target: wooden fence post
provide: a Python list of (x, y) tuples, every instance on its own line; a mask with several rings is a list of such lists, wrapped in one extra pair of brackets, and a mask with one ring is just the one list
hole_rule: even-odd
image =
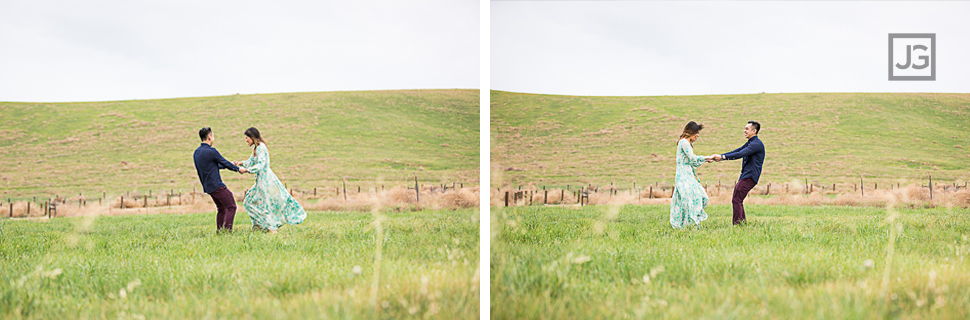
[(415, 174), (415, 182), (416, 198), (416, 202), (419, 203), (420, 201), (420, 191), (417, 177)]
[(507, 190), (505, 193), (505, 207), (508, 207), (509, 205), (509, 193)]
[[(929, 182), (930, 194), (931, 199), (933, 199), (933, 190), (932, 177), (930, 174), (929, 178)], [(29, 209), (29, 206), (28, 207)]]

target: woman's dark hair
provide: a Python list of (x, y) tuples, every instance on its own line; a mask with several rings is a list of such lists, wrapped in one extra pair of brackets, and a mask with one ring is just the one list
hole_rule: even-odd
[(259, 131), (254, 127), (249, 127), (244, 133), (247, 137), (251, 138), (253, 141), (254, 152), (255, 152), (255, 148), (258, 147), (259, 143), (264, 143), (265, 145), (265, 141), (261, 138)]
[(699, 124), (693, 121), (688, 122), (678, 140), (691, 137), (699, 133), (704, 127), (702, 124)]
[(212, 130), (208, 127), (204, 127), (200, 129), (199, 134), (201, 141), (203, 141), (207, 140), (209, 134), (211, 134)]

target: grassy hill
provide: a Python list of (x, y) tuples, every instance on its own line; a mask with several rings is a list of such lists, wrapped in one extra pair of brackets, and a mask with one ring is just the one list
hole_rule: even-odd
[[(383, 91), (289, 93), (149, 100), (72, 103), (26, 103), (0, 102), (0, 197), (24, 197), (109, 192), (181, 189), (188, 191), (199, 184), (191, 154), (199, 145), (198, 130), (205, 125), (213, 128), (216, 139), (214, 146), (229, 160), (245, 160), (251, 151), (245, 143), (244, 130), (253, 125), (260, 130), (269, 147), (273, 169), (289, 187), (334, 187), (345, 178), (352, 185), (370, 186), (405, 182), (416, 175), (426, 183), (478, 181), (479, 141), (479, 90), (403, 90)], [(252, 176), (223, 171), (223, 180), (237, 193), (252, 184)]]
[[(766, 144), (767, 154), (762, 180), (776, 183), (807, 179), (823, 184), (858, 182), (861, 174), (866, 176), (867, 182), (902, 183), (920, 181), (932, 174), (935, 182), (952, 183), (970, 180), (970, 94), (872, 93), (817, 93), (628, 97), (596, 97), (544, 95), (491, 91), (491, 151), (493, 183), (517, 185), (524, 184), (558, 185), (588, 183), (602, 185), (614, 182), (627, 187), (636, 180), (639, 184), (673, 182), (676, 141), (686, 122), (693, 120), (706, 125), (694, 147), (699, 156), (729, 152), (746, 142), (741, 130), (749, 119), (763, 124), (759, 137)], [(740, 171), (740, 161), (704, 165), (697, 171), (703, 183), (733, 183)]]

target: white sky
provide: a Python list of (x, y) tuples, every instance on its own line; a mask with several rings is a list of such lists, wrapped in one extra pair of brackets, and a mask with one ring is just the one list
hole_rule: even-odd
[[(970, 92), (970, 2), (683, 2), (577, 1), (538, 1), (522, 2), (492, 1), (491, 5), (490, 66), (491, 89), (520, 92), (579, 95), (669, 95), (734, 94), (770, 92)], [(936, 81), (888, 81), (888, 33), (936, 33), (937, 60)]]
[(255, 93), (352, 90), (454, 88), (479, 88), (479, 2), (474, 0), (336, 1), (6, 1), (0, 2), (0, 101), (31, 101), (44, 102), (166, 98)]

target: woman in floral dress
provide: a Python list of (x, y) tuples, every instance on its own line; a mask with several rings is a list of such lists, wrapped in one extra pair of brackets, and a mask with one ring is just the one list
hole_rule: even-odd
[(246, 193), (243, 204), (253, 224), (253, 229), (266, 231), (273, 233), (284, 224), (298, 224), (303, 222), (306, 217), (306, 213), (300, 203), (290, 195), (282, 183), (270, 168), (270, 160), (267, 147), (256, 128), (252, 127), (245, 131), (246, 140), (248, 145), (254, 147), (253, 152), (248, 160), (233, 163), (240, 167), (248, 169), (249, 173), (255, 174), (256, 178), (255, 183)]
[(712, 157), (696, 156), (693, 151), (692, 143), (698, 139), (699, 133), (704, 127), (691, 120), (685, 127), (678, 142), (676, 157), (676, 164), (675, 187), (671, 202), (670, 213), (670, 222), (673, 228), (680, 228), (691, 225), (697, 225), (709, 217), (703, 209), (707, 206), (709, 197), (696, 176), (695, 168), (701, 166), (703, 163), (713, 161)]

